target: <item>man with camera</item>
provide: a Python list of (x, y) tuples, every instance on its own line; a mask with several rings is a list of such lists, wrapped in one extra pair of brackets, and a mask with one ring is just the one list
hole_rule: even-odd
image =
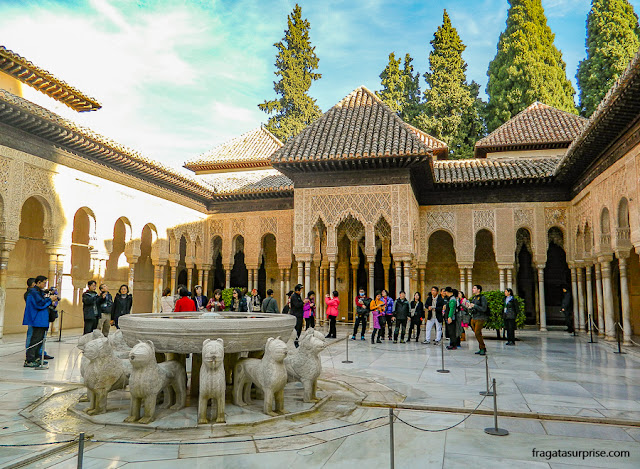
[(84, 334), (90, 333), (98, 327), (98, 319), (100, 316), (98, 309), (98, 301), (100, 297), (96, 291), (97, 285), (95, 280), (90, 280), (87, 284), (87, 290), (82, 294), (84, 325)]
[(50, 317), (49, 308), (58, 301), (58, 295), (54, 292), (46, 292), (44, 288), (46, 284), (47, 277), (40, 275), (35, 278), (35, 285), (29, 292), (27, 296), (24, 314), (23, 325), (31, 326), (33, 331), (29, 345), (26, 351), (26, 357), (24, 366), (34, 368), (42, 365), (41, 359), (37, 357), (37, 352), (41, 348), (37, 346), (44, 341), (45, 334), (49, 327)]
[(98, 308), (100, 314), (98, 322), (97, 329), (101, 330), (104, 336), (107, 337), (109, 333), (112, 319), (113, 301), (112, 295), (109, 292), (106, 284), (101, 284), (99, 288), (100, 291), (97, 302)]

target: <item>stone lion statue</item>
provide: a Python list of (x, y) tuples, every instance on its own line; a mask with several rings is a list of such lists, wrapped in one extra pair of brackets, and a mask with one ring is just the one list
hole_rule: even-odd
[[(157, 395), (164, 390), (164, 406), (170, 405), (171, 390), (176, 394), (176, 402), (170, 409), (178, 410), (184, 408), (186, 401), (186, 375), (184, 367), (178, 362), (173, 360), (157, 363), (153, 343), (149, 341), (143, 342), (141, 341), (132, 348), (129, 357), (133, 369), (130, 377), (129, 384), (131, 397), (130, 414), (123, 422), (135, 422), (146, 424), (154, 420)], [(144, 405), (144, 416), (140, 418), (141, 405)]]
[[(84, 351), (86, 344), (93, 340), (105, 337), (100, 330), (96, 329), (90, 333), (85, 334), (81, 336), (78, 340), (77, 348), (81, 351)], [(82, 378), (84, 378), (85, 369), (89, 361), (84, 355), (81, 355), (80, 364), (80, 373)], [(79, 399), (79, 402), (88, 402), (89, 400), (88, 395), (86, 394)]]
[(131, 371), (131, 367), (128, 361), (117, 358), (107, 338), (103, 336), (102, 338), (94, 339), (83, 345), (83, 376), (90, 404), (86, 411), (90, 415), (105, 413), (107, 409), (107, 397), (109, 390), (122, 389), (126, 386)]
[(108, 338), (117, 356), (120, 358), (128, 359), (131, 349), (125, 341), (121, 330), (117, 329), (116, 331), (109, 334)]
[(220, 338), (216, 340), (207, 339), (203, 342), (202, 357), (202, 363), (199, 378), (198, 424), (205, 424), (209, 423), (207, 416), (207, 409), (208, 401), (212, 399), (212, 421), (213, 419), (213, 401), (217, 409), (216, 423), (225, 423), (225, 402), (226, 382), (224, 364), (224, 340)]
[(322, 370), (322, 365), (319, 356), (320, 352), (326, 347), (326, 343), (322, 334), (311, 328), (302, 333), (299, 340), (299, 347), (289, 353), (284, 361), (288, 376), (288, 382), (302, 382), (304, 389), (303, 402), (317, 402), (318, 398), (316, 396), (317, 380)]
[[(287, 382), (287, 373), (284, 363), (288, 350), (286, 344), (279, 338), (268, 338), (265, 348), (265, 353), (262, 359), (250, 358), (241, 358), (236, 365), (234, 370), (233, 401), (235, 405), (243, 406), (251, 402), (251, 385), (255, 384), (264, 394), (264, 400), (263, 413), (272, 416), (285, 413), (284, 406), (284, 388)], [(275, 400), (275, 413), (273, 408)]]

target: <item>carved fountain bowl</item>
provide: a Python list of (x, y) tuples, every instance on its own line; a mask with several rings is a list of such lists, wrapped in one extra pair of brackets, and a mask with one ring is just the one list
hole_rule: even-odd
[(225, 353), (232, 353), (263, 350), (269, 337), (280, 337), (286, 342), (289, 338), (296, 322), (295, 316), (276, 314), (221, 312), (219, 317), (203, 318), (202, 313), (194, 312), (192, 313), (169, 313), (129, 314), (119, 318), (119, 326), (128, 345), (133, 346), (141, 340), (152, 342), (157, 352), (170, 352), (183, 354), (194, 353), (201, 353), (204, 339), (223, 338)]

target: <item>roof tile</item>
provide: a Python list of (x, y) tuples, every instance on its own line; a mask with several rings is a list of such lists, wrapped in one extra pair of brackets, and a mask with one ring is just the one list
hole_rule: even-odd
[(264, 127), (259, 127), (226, 142), (193, 160), (185, 163), (184, 167), (195, 171), (208, 171), (238, 168), (257, 168), (271, 165), (270, 157), (277, 150), (283, 146), (282, 142)]
[(476, 143), (476, 157), (482, 156), (493, 149), (504, 147), (512, 148), (536, 146), (557, 146), (561, 144), (568, 146), (579, 134), (587, 122), (585, 118), (560, 110), (539, 102), (535, 102), (487, 136)]
[(519, 181), (524, 180), (546, 179), (552, 177), (561, 157), (546, 157), (542, 158), (483, 159), (454, 160), (448, 160), (434, 161), (434, 178), (436, 184), (479, 184), (491, 182)]
[(446, 144), (405, 123), (385, 104), (373, 93), (362, 85), (352, 92), (272, 155), (273, 164), (309, 161), (370, 158), (423, 156), (431, 154), (432, 149), (446, 149)]

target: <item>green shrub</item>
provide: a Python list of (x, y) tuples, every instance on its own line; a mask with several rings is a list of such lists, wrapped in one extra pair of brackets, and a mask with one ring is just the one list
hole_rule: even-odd
[[(222, 290), (222, 298), (224, 302), (225, 306), (225, 310), (229, 311), (231, 306), (232, 300), (232, 296), (233, 290), (237, 289), (241, 291), (242, 291), (242, 287), (233, 287), (231, 288), (227, 288)], [(246, 293), (250, 296), (252, 296), (250, 292)]]
[[(504, 328), (503, 313), (505, 296), (504, 295), (504, 291), (487, 291), (483, 293), (487, 299), (490, 312), (490, 318), (485, 324), (485, 328), (498, 330)], [(516, 327), (520, 329), (524, 327), (526, 316), (524, 311), (525, 309), (525, 305), (524, 301), (521, 297), (514, 295), (519, 307), (519, 310), (516, 319)]]

